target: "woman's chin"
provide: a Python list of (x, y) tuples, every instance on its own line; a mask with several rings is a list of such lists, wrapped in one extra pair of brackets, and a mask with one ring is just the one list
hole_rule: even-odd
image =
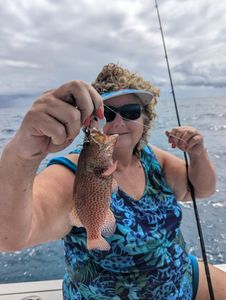
[(115, 145), (115, 151), (116, 149), (119, 150), (124, 150), (129, 151), (129, 150), (134, 148), (134, 145), (129, 140), (125, 139), (125, 135), (123, 139), (123, 136), (119, 136)]

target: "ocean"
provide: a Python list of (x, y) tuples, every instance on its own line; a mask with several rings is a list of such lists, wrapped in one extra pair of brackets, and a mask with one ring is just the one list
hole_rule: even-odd
[[(182, 124), (196, 127), (204, 136), (205, 144), (211, 159), (215, 164), (217, 176), (217, 187), (216, 192), (213, 196), (197, 201), (198, 208), (204, 237), (208, 260), (211, 263), (215, 264), (226, 263), (226, 155), (226, 101), (225, 97), (206, 97), (204, 98), (178, 99), (178, 107)], [(64, 276), (64, 253), (62, 241), (55, 241), (12, 253), (0, 253), (0, 283), (60, 279)], [(31, 102), (31, 96), (15, 95), (13, 97), (9, 96), (0, 97), (0, 153), (2, 152), (3, 146), (7, 141), (11, 139), (19, 127), (25, 113)], [(173, 105), (173, 101), (169, 96), (169, 99), (160, 99), (157, 109), (158, 117), (149, 139), (150, 143), (169, 151), (174, 154), (183, 157), (183, 153), (175, 149), (171, 149), (168, 143), (165, 135), (165, 131), (177, 126), (175, 110)], [(183, 214), (182, 229), (187, 245), (188, 251), (201, 258), (200, 246), (194, 214), (192, 202), (181, 203)], [(45, 168), (47, 162), (51, 157), (66, 154), (82, 141), (82, 136), (79, 136), (68, 148), (61, 152), (49, 155), (42, 163), (38, 172)]]

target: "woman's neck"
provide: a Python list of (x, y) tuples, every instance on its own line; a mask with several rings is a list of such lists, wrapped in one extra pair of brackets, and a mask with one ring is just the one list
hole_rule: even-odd
[(121, 150), (123, 151), (115, 151), (113, 155), (113, 160), (116, 161), (117, 161), (117, 167), (116, 171), (120, 172), (136, 163), (137, 163), (138, 159), (134, 154), (133, 156), (133, 152), (129, 151)]

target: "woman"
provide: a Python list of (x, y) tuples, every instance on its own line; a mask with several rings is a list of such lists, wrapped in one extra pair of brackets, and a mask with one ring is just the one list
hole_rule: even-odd
[[(66, 273), (64, 280), (64, 299), (190, 299), (209, 299), (203, 264), (187, 253), (180, 229), (181, 213), (177, 200), (183, 201), (190, 200), (190, 194), (187, 187), (186, 170), (184, 161), (152, 145), (147, 145), (147, 132), (155, 117), (154, 108), (159, 91), (142, 78), (115, 64), (105, 66), (92, 86), (80, 81), (70, 82), (56, 89), (44, 93), (33, 105), (26, 115), (18, 132), (5, 148), (2, 154), (0, 169), (1, 204), (0, 217), (1, 227), (0, 246), (3, 251), (17, 250), (51, 240), (64, 239), (65, 245)], [(119, 134), (113, 156), (117, 163), (117, 168), (114, 175), (119, 187), (118, 192), (112, 194), (111, 207), (117, 222), (115, 234), (107, 239), (111, 246), (109, 251), (92, 250), (88, 251), (86, 247), (86, 231), (82, 228), (72, 227), (69, 216), (73, 203), (72, 195), (79, 153), (78, 148), (65, 158), (56, 158), (49, 162), (49, 166), (36, 177), (36, 171), (42, 159), (50, 152), (56, 152), (67, 147), (78, 134), (82, 125), (90, 126), (92, 114), (103, 119), (103, 103), (106, 122), (104, 129), (105, 134)], [(189, 177), (195, 189), (197, 198), (207, 197), (215, 191), (215, 173), (203, 144), (203, 137), (192, 127), (184, 126), (167, 132), (170, 144), (188, 153), (190, 161), (189, 170)], [(210, 265), (210, 269), (216, 300), (224, 299), (226, 294), (226, 274)]]

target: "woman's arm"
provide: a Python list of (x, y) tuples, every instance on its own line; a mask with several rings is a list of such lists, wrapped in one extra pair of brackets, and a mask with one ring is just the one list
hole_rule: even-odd
[[(198, 133), (196, 129), (188, 126), (183, 126), (174, 129), (168, 132), (169, 141), (172, 145), (173, 148), (177, 147), (181, 150), (187, 152), (189, 157), (189, 166), (188, 170), (189, 178), (194, 187), (196, 196), (199, 198), (207, 197), (214, 193), (216, 188), (216, 176), (214, 167), (209, 158), (203, 143), (203, 138), (200, 133)], [(182, 201), (191, 200), (190, 192), (188, 189), (185, 161), (165, 151), (155, 148), (156, 153), (161, 163), (168, 183), (175, 194), (178, 200)]]
[[(70, 210), (73, 205), (73, 187), (75, 176), (72, 172), (63, 166), (59, 165), (52, 165), (42, 171), (39, 175), (35, 176), (35, 169), (30, 171), (31, 165), (23, 161), (18, 162), (7, 156), (7, 150), (3, 154), (3, 158), (8, 157), (4, 161), (7, 165), (7, 169), (15, 169), (15, 163), (17, 164), (15, 177), (13, 173), (11, 176), (6, 176), (7, 172), (1, 178), (1, 190), (6, 197), (1, 197), (1, 217), (0, 221), (1, 227), (1, 236), (0, 251), (14, 251), (18, 250), (52, 240), (56, 240), (61, 238), (70, 231), (71, 227), (69, 217)], [(16, 174), (20, 174), (20, 179)], [(4, 171), (4, 165), (2, 171)]]
[(68, 216), (67, 215), (68, 208), (71, 204), (74, 175), (68, 170), (61, 166), (51, 166), (36, 177), (36, 172), (41, 162), (49, 152), (57, 152), (67, 147), (79, 133), (82, 124), (89, 122), (89, 116), (95, 111), (100, 119), (103, 115), (103, 104), (100, 95), (89, 85), (83, 82), (77, 81), (73, 81), (58, 88), (45, 93), (36, 100), (31, 108), (26, 114), (20, 127), (14, 138), (5, 146), (0, 161), (0, 249), (4, 251), (13, 251), (31, 245), (60, 237), (69, 230)]
[(204, 198), (209, 196), (213, 194), (216, 190), (216, 178), (215, 169), (208, 156), (206, 149), (205, 149), (198, 155), (197, 155), (190, 153), (189, 156), (190, 165), (189, 166), (189, 178), (195, 189), (196, 195), (200, 198)]

